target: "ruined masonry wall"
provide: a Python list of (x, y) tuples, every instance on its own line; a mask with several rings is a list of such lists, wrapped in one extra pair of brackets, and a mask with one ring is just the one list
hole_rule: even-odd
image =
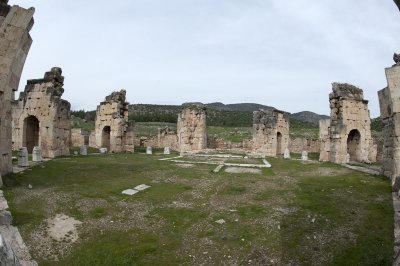
[[(125, 151), (134, 152), (134, 129), (132, 124), (128, 120), (128, 102), (126, 102), (126, 90), (122, 90), (119, 92), (114, 92), (110, 95), (106, 97), (105, 101), (100, 104), (97, 108), (95, 126), (95, 143), (90, 140), (90, 144), (95, 144), (95, 148), (100, 148), (105, 147), (109, 149), (109, 152), (121, 152)], [(109, 127), (109, 133), (105, 133), (104, 129)], [(109, 134), (109, 136), (105, 135)]]
[[(15, 149), (30, 146), (27, 139), (32, 130), (28, 127), (28, 119), (34, 117), (38, 120), (39, 124), (38, 133), (39, 141), (33, 145), (39, 145), (42, 150), (42, 156), (48, 158), (53, 158), (59, 156), (64, 156), (69, 155), (70, 131), (70, 110), (71, 104), (67, 101), (60, 98), (64, 92), (63, 85), (64, 79), (61, 68), (53, 67), (50, 72), (46, 72), (43, 79), (31, 80), (28, 81), (24, 91), (20, 93), (19, 99), (13, 103), (13, 109), (12, 113), (13, 121), (13, 134), (12, 136)], [(31, 153), (32, 149), (27, 151)]]
[(18, 88), (20, 79), (24, 64), (32, 42), (31, 36), (29, 34), (34, 22), (33, 20), (34, 8), (26, 9), (16, 6), (10, 7), (5, 0), (5, 2), (0, 3), (0, 30), (1, 34), (0, 41), (0, 126), (0, 174), (4, 175), (12, 171), (12, 156), (11, 152), (12, 148), (11, 138), (12, 134), (12, 124), (11, 103), (14, 99), (14, 93)]
[(320, 161), (326, 161), (324, 162), (330, 161), (330, 144), (331, 146), (330, 139), (330, 126), (331, 120), (329, 119), (324, 119), (319, 121), (319, 129), (320, 149)]
[[(285, 112), (277, 110), (261, 110), (253, 112), (253, 153), (257, 155), (266, 156), (276, 156), (284, 153), (285, 149), (289, 147), (289, 114)], [(278, 141), (278, 133), (282, 134), (281, 135), (281, 139)]]
[(195, 152), (200, 151), (207, 148), (206, 120), (206, 110), (203, 106), (199, 105), (191, 104), (185, 104), (181, 112), (178, 116), (177, 129), (179, 151), (183, 153), (190, 152)]
[[(334, 163), (342, 164), (348, 162), (348, 153), (352, 156), (351, 160), (362, 162), (376, 162), (377, 148), (373, 141), (371, 133), (370, 118), (368, 107), (368, 101), (363, 99), (363, 91), (360, 89), (348, 84), (333, 83), (333, 92), (329, 95), (331, 114), (329, 133), (330, 149), (325, 149), (322, 153), (321, 161), (325, 161), (329, 160)], [(355, 151), (349, 151), (348, 141), (354, 131), (358, 132), (359, 134), (354, 141), (358, 144), (353, 144)], [(326, 134), (326, 124), (324, 129), (322, 129), (322, 135)], [(325, 152), (329, 152), (328, 159)]]
[(383, 135), (382, 162), (382, 174), (390, 178), (391, 178), (394, 191), (398, 191), (400, 188), (400, 179), (399, 181), (400, 173), (400, 66), (394, 66), (385, 70), (388, 83), (388, 87), (378, 92), (380, 106), (381, 118), (384, 127), (383, 130)]

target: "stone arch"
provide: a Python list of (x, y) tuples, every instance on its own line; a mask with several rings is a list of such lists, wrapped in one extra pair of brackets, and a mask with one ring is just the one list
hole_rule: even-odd
[(102, 140), (101, 147), (107, 148), (108, 150), (109, 152), (110, 150), (110, 143), (111, 131), (111, 127), (109, 126), (105, 126), (102, 131)]
[(27, 147), (29, 153), (32, 153), (32, 151), (35, 146), (39, 146), (40, 135), (39, 132), (40, 132), (39, 127), (40, 122), (36, 116), (31, 115), (25, 118), (23, 128), (23, 146)]
[(283, 154), (282, 148), (283, 142), (283, 136), (281, 132), (277, 132), (277, 147), (276, 154), (278, 155)]
[(350, 161), (361, 161), (361, 135), (359, 131), (360, 130), (354, 129), (349, 132), (347, 140), (347, 152), (350, 156)]

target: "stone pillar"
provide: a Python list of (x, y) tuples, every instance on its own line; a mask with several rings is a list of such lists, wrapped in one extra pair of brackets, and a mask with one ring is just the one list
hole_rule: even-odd
[(178, 116), (177, 129), (178, 141), (179, 149), (181, 153), (193, 152), (197, 152), (207, 148), (207, 144), (206, 121), (206, 109), (203, 105), (199, 104), (194, 104), (188, 103), (184, 104), (181, 112)]
[(303, 151), (302, 154), (301, 160), (304, 161), (308, 161), (308, 152), (307, 151)]
[(383, 132), (384, 143), (383, 145), (382, 168), (382, 174), (390, 178), (391, 178), (394, 191), (398, 191), (400, 188), (400, 63), (397, 61), (395, 66), (385, 69), (388, 87), (378, 92), (380, 107), (381, 119), (384, 127)]
[(28, 80), (24, 92), (21, 92), (18, 100), (13, 103), (13, 108), (12, 112), (13, 120), (13, 132), (12, 136), (14, 144), (14, 148), (28, 147), (28, 152), (31, 153), (34, 146), (40, 146), (42, 151), (42, 156), (46, 158), (53, 158), (59, 156), (67, 156), (71, 153), (69, 152), (70, 138), (70, 108), (71, 106), (69, 102), (61, 98), (64, 92), (64, 76), (62, 76), (62, 69), (58, 67), (53, 67), (50, 71), (46, 72), (41, 79)]
[(319, 129), (320, 149), (320, 154), (319, 161), (326, 162), (330, 161), (330, 123), (331, 123), (330, 119), (324, 119), (319, 121)]
[(7, 0), (0, 3), (0, 82), (0, 174), (6, 174), (12, 171), (12, 124), (11, 103), (14, 99), (14, 93), (18, 88), (21, 75), (26, 58), (32, 43), (31, 37), (29, 34), (34, 22), (33, 20), (34, 8), (26, 9), (16, 6), (9, 6)]
[(86, 156), (88, 154), (87, 150), (87, 146), (85, 145), (81, 145), (80, 148), (80, 155)]
[[(130, 123), (128, 119), (128, 108), (129, 104), (126, 100), (126, 90), (122, 90), (118, 92), (113, 92), (105, 98), (105, 101), (100, 103), (97, 107), (95, 126), (95, 147), (99, 148), (102, 147), (107, 148), (109, 152), (123, 152), (125, 151), (134, 152), (134, 129), (133, 124)], [(90, 140), (91, 144), (92, 140)]]
[[(355, 86), (349, 84), (333, 83), (332, 88), (333, 92), (329, 96), (331, 112), (330, 124), (327, 120), (320, 122), (320, 136), (322, 143), (321, 148), (320, 161), (326, 161), (329, 159), (332, 163), (342, 164), (347, 162), (347, 153), (352, 161), (365, 162), (376, 162), (377, 147), (374, 143), (372, 138), (370, 126), (371, 122), (368, 107), (368, 101), (363, 99), (363, 91)], [(326, 147), (329, 143), (329, 148)], [(329, 141), (327, 138), (329, 135)]]
[(32, 161), (35, 162), (41, 162), (43, 161), (42, 156), (42, 152), (40, 147), (39, 146), (35, 146), (33, 149), (32, 154)]
[(23, 167), (29, 167), (28, 155), (28, 151), (26, 147), (22, 147), (24, 148), (20, 148), (18, 152), (18, 166)]
[(284, 159), (291, 159), (291, 157), (290, 152), (288, 148), (286, 148), (284, 154)]
[(275, 156), (284, 154), (285, 149), (289, 147), (289, 113), (275, 109), (273, 110), (261, 110), (253, 112), (253, 153), (256, 155), (265, 156), (269, 156), (273, 157)]
[(164, 150), (164, 154), (166, 155), (170, 155), (171, 154), (170, 147), (165, 147)]

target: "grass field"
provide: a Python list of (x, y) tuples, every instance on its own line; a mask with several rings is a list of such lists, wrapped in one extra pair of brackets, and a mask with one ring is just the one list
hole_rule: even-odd
[[(14, 217), (13, 223), (18, 227), (32, 254), (40, 265), (391, 265), (393, 246), (393, 214), (390, 182), (384, 178), (356, 172), (330, 163), (304, 163), (300, 161), (268, 158), (273, 167), (261, 170), (261, 174), (213, 172), (215, 166), (199, 165), (180, 167), (171, 162), (157, 160), (164, 155), (147, 156), (138, 153), (64, 158), (55, 159), (22, 174), (11, 174), (4, 177), (4, 191)], [(83, 223), (78, 227), (79, 240), (74, 243), (68, 240), (56, 241), (49, 237), (47, 219), (53, 218), (58, 214), (65, 214)], [(140, 184), (151, 185), (149, 189), (132, 196), (121, 195), (121, 191)], [(224, 224), (215, 223), (221, 219), (225, 220)], [(30, 183), (34, 189), (27, 188)]]

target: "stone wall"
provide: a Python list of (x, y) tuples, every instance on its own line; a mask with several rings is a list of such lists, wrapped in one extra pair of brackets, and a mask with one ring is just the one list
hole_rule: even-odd
[(177, 129), (178, 140), (179, 150), (181, 153), (192, 152), (197, 152), (207, 148), (206, 118), (206, 111), (205, 107), (199, 104), (184, 104), (181, 112), (178, 116)]
[(320, 161), (324, 161), (326, 162), (331, 160), (330, 155), (330, 144), (331, 146), (330, 139), (330, 128), (331, 120), (329, 119), (324, 119), (319, 121), (319, 129), (320, 149)]
[(29, 34), (34, 22), (33, 18), (34, 8), (26, 9), (16, 6), (9, 6), (7, 1), (1, 1), (0, 4), (0, 90), (0, 175), (6, 174), (12, 171), (12, 156), (11, 152), (12, 148), (12, 118), (11, 103), (14, 99), (14, 93), (18, 88), (20, 79), (24, 64), (32, 42), (32, 40)]
[(290, 152), (299, 153), (306, 151), (310, 153), (319, 153), (320, 151), (320, 141), (318, 140), (303, 137), (303, 138), (297, 137), (299, 138), (290, 138), (289, 144), (289, 148), (288, 146)]
[[(368, 101), (364, 100), (362, 90), (352, 85), (347, 84), (333, 83), (333, 91), (329, 96), (331, 112), (330, 127), (323, 123), (320, 135), (323, 138), (328, 126), (329, 132), (329, 137), (330, 147), (329, 152), (325, 146), (326, 142), (322, 146), (324, 149), (320, 158), (321, 161), (329, 161), (340, 164), (350, 161), (367, 162), (376, 162), (377, 148), (372, 139), (370, 123), (370, 116), (368, 108)], [(329, 156), (326, 155), (328, 152)]]
[(96, 142), (94, 147), (99, 148), (107, 148), (109, 152), (121, 152), (125, 151), (132, 152), (134, 151), (134, 130), (133, 125), (128, 120), (128, 102), (126, 102), (126, 90), (122, 90), (118, 92), (114, 92), (110, 95), (106, 97), (105, 101), (100, 103), (100, 104), (97, 108), (95, 126), (95, 138)]
[(71, 136), (70, 140), (71, 140), (70, 146), (75, 147), (79, 147), (83, 145), (85, 145), (89, 146), (90, 140), (90, 135), (91, 131), (82, 129), (80, 128), (75, 128), (71, 129)]
[(400, 65), (396, 65), (385, 70), (388, 83), (388, 87), (378, 92), (380, 107), (381, 118), (384, 127), (382, 132), (383, 136), (382, 161), (382, 174), (392, 179), (392, 184), (395, 191), (400, 190)]
[(69, 155), (70, 125), (70, 104), (67, 100), (60, 99), (64, 91), (63, 86), (64, 79), (61, 68), (55, 67), (48, 72), (46, 72), (43, 79), (29, 80), (28, 81), (24, 91), (20, 93), (19, 99), (13, 103), (13, 109), (12, 113), (13, 121), (13, 132), (12, 137), (15, 150), (26, 146), (31, 154), (34, 146), (41, 146), (43, 157), (52, 158), (65, 155)]
[(289, 147), (289, 113), (281, 111), (274, 109), (276, 110), (261, 110), (253, 112), (253, 153), (257, 155), (264, 156), (276, 156), (284, 153), (285, 149)]

